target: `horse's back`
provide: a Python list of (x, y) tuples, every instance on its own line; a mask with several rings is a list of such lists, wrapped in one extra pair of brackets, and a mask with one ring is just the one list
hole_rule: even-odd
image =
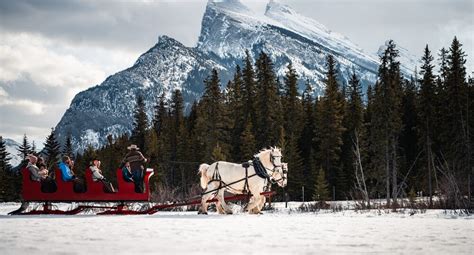
[(248, 178), (249, 184), (261, 186), (264, 180), (255, 176), (255, 171), (252, 165), (247, 166), (247, 174), (245, 168), (242, 164), (234, 163), (223, 161), (219, 161), (213, 163), (210, 168), (212, 169), (212, 173), (218, 172), (221, 179), (224, 183), (228, 183), (240, 181), (230, 186), (233, 188), (241, 189), (245, 182), (245, 178)]

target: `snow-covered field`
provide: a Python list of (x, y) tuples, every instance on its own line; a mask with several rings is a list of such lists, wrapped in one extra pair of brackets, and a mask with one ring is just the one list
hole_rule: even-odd
[(403, 213), (392, 213), (381, 211), (363, 212), (347, 211), (337, 212), (323, 211), (316, 213), (299, 213), (283, 209), (272, 213), (268, 212), (262, 215), (250, 215), (239, 213), (232, 215), (198, 215), (194, 212), (160, 212), (154, 215), (138, 216), (96, 216), (90, 215), (68, 216), (5, 216), (7, 212), (17, 209), (19, 204), (0, 204), (0, 254), (166, 254), (336, 254), (360, 253), (431, 254), (474, 254), (474, 217), (449, 214), (436, 210), (410, 215), (407, 211)]

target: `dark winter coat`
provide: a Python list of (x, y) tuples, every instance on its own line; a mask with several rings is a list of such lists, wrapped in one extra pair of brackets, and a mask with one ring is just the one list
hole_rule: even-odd
[(143, 169), (143, 163), (146, 163), (147, 161), (146, 159), (140, 151), (134, 150), (130, 150), (132, 151), (128, 152), (123, 160), (123, 163), (128, 162), (130, 163), (130, 167), (132, 171), (140, 170)]

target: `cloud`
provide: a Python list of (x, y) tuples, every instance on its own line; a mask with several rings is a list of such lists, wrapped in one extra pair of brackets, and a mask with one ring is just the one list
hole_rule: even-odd
[(37, 1), (33, 0), (24, 0), (22, 1), (0, 1), (0, 15), (1, 19), (0, 26), (7, 30), (16, 32), (18, 31), (38, 33), (47, 37), (64, 40), (71, 44), (80, 45), (88, 45), (112, 47), (116, 49), (138, 50), (143, 52), (155, 43), (160, 34), (166, 34), (179, 40), (188, 46), (192, 46), (196, 43), (200, 30), (200, 24), (203, 12), (207, 1), (203, 0), (197, 1), (109, 1), (71, 0), (66, 1), (58, 0)]
[(55, 87), (68, 85), (79, 86), (84, 88), (105, 77), (105, 75), (98, 67), (86, 62), (82, 62), (75, 57), (69, 54), (60, 54), (53, 50), (60, 45), (42, 37), (24, 33), (16, 34), (2, 34), (0, 41), (0, 61), (2, 64), (0, 68), (0, 81), (7, 82), (11, 82), (20, 79), (26, 75), (39, 84), (50, 87)]
[(14, 33), (2, 31), (0, 39), (0, 86), (0, 134), (6, 137), (17, 137), (21, 134), (25, 133), (34, 139), (40, 141), (49, 133), (49, 128), (55, 126), (70, 103), (75, 94), (85, 89), (100, 83), (110, 74), (130, 66), (135, 60), (137, 53), (94, 47), (88, 47), (71, 45), (59, 40), (53, 40), (42, 35), (22, 32)]
[(43, 104), (29, 100), (24, 99), (16, 100), (12, 100), (5, 97), (0, 97), (0, 106), (14, 106), (20, 108), (18, 109), (22, 109), (25, 115), (40, 115), (44, 113), (44, 104)]

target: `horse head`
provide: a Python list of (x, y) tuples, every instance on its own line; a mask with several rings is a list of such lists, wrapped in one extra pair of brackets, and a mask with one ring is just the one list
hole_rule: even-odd
[(283, 156), (282, 153), (281, 149), (276, 147), (272, 147), (271, 149), (270, 156), (271, 163), (272, 163), (274, 167), (282, 167), (282, 162), (281, 160)]
[(270, 181), (277, 184), (281, 187), (285, 187), (287, 184), (287, 170), (288, 172), (287, 163), (282, 163), (282, 157), (283, 157), (281, 149), (276, 147), (272, 147), (269, 149), (265, 149), (261, 151), (255, 156), (259, 158), (263, 165), (270, 174)]

